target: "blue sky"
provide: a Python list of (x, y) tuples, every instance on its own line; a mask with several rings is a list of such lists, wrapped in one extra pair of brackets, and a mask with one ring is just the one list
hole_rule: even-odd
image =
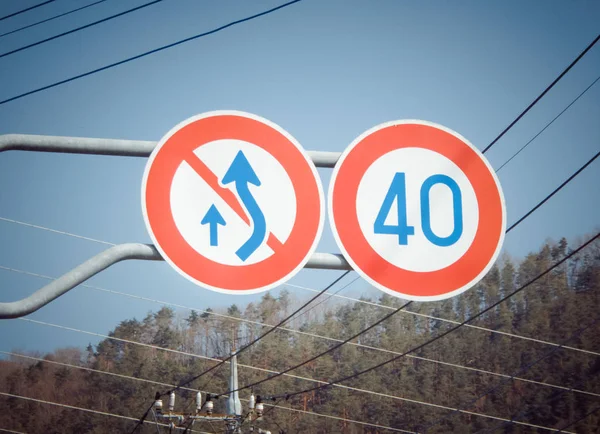
[[(408, 118), (437, 122), (459, 132), (481, 150), (512, 121), (598, 34), (600, 18), (599, 1), (418, 2), (414, 1), (305, 0), (280, 11), (136, 61), (0, 106), (0, 132), (146, 140), (158, 140), (181, 120), (206, 111), (222, 109), (244, 110), (264, 117), (286, 128), (307, 150), (340, 151), (365, 130), (386, 121)], [(141, 214), (140, 189), (146, 159), (9, 152), (0, 154), (0, 217), (15, 219), (112, 242), (150, 242)], [(282, 1), (206, 0), (166, 0), (158, 4), (49, 43), (0, 59), (0, 100), (190, 36), (276, 6)], [(600, 149), (600, 86), (596, 85), (498, 174), (506, 197), (508, 224), (515, 221)], [(597, 230), (600, 222), (600, 163), (596, 162), (560, 193), (506, 237), (504, 251), (518, 258), (537, 248), (548, 238), (574, 238)], [(94, 285), (198, 308), (246, 304), (259, 296), (227, 296), (196, 287), (163, 263), (131, 261), (114, 266), (90, 280)], [(0, 221), (0, 265), (53, 276), (60, 275), (107, 247), (96, 244)], [(141, 317), (159, 305), (77, 288), (29, 317), (104, 334), (125, 318)], [(498, 168), (600, 74), (600, 46), (596, 46), (532, 111), (486, 154), (493, 166)], [(58, 346), (87, 344), (95, 338), (14, 320), (0, 321), (1, 349), (50, 350)], [(144, 3), (140, 1), (108, 0), (100, 5), (0, 39), (1, 53)], [(12, 301), (26, 296), (44, 284), (44, 280), (0, 270), (0, 301)], [(0, 34), (82, 5), (81, 1), (60, 0), (0, 23)], [(340, 272), (304, 270), (291, 282), (316, 288), (325, 287)], [(327, 223), (317, 251), (339, 252)], [(0, 2), (0, 17), (37, 2)], [(379, 295), (360, 279), (346, 293)], [(319, 169), (326, 192), (331, 170)], [(308, 293), (292, 289), (292, 293), (303, 300)]]

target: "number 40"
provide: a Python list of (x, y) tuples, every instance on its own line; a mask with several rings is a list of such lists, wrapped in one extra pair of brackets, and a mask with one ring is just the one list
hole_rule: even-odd
[[(456, 181), (445, 175), (437, 174), (429, 177), (423, 183), (420, 190), (421, 214), (421, 224), (424, 235), (432, 244), (443, 247), (451, 246), (461, 237), (463, 230), (463, 216), (461, 191)], [(374, 234), (397, 235), (399, 245), (408, 245), (408, 235), (414, 235), (414, 226), (409, 226), (407, 220), (407, 210), (405, 172), (396, 172), (374, 223)], [(453, 218), (454, 226), (453, 231), (448, 237), (439, 237), (432, 231), (430, 209), (430, 189), (437, 184), (443, 184), (450, 189), (453, 199)], [(396, 200), (398, 221), (397, 225), (386, 225), (385, 221), (391, 210), (395, 198)]]

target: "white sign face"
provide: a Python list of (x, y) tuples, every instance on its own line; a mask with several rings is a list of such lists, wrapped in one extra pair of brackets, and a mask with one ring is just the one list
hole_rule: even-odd
[(359, 137), (342, 155), (333, 173), (329, 195), (330, 219), (335, 238), (347, 259), (364, 278), (379, 288), (398, 297), (416, 300), (439, 300), (461, 293), (478, 282), (492, 266), (501, 248), (506, 223), (504, 201), (499, 183), (490, 165), (480, 152), (459, 135), (439, 125), (421, 121), (399, 121), (378, 126)]
[(323, 227), (323, 192), (314, 166), (297, 142), (281, 128), (257, 116), (238, 112), (210, 112), (187, 120), (168, 133), (151, 155), (144, 178), (142, 200), (145, 219), (150, 234), (163, 257), (182, 275), (201, 286), (227, 293), (252, 293), (267, 290), (290, 278), (302, 268), (315, 249)]
[[(188, 162), (183, 162), (176, 171), (171, 189), (171, 208), (177, 228), (192, 248), (207, 258), (222, 264), (238, 266), (251, 265), (262, 261), (274, 254), (274, 250), (265, 242), (260, 242), (248, 257), (243, 260), (236, 254), (243, 241), (252, 238), (255, 226), (243, 220)], [(265, 240), (267, 229), (279, 240), (288, 239), (296, 219), (296, 197), (293, 185), (283, 166), (265, 150), (248, 142), (236, 140), (218, 140), (207, 144), (194, 151), (195, 156), (214, 174), (226, 174), (238, 154), (242, 153), (256, 174), (260, 173), (260, 186), (249, 184), (249, 190), (265, 219), (265, 229), (259, 240)], [(220, 217), (224, 224), (216, 224), (212, 222), (211, 215), (214, 211), (216, 219)], [(239, 203), (244, 204), (243, 199), (235, 189), (233, 191)], [(220, 181), (219, 188), (227, 191), (227, 186)], [(205, 219), (205, 223), (199, 225), (198, 222)], [(211, 230), (214, 225), (217, 230)]]

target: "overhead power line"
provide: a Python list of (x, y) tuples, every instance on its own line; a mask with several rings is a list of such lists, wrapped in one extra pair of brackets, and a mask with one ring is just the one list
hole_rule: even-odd
[[(0, 354), (26, 359), (49, 364), (96, 373), (102, 375), (106, 375), (133, 381), (168, 387), (174, 387), (176, 385), (143, 378), (130, 376), (71, 364), (46, 359), (7, 351), (0, 351)], [(316, 417), (326, 418), (369, 427), (408, 433), (413, 433), (413, 432), (387, 426), (361, 421), (311, 411), (279, 406), (278, 409), (294, 412)], [(199, 390), (195, 388), (189, 388), (183, 387), (180, 389), (194, 392), (211, 393), (212, 396), (215, 392), (209, 392), (205, 390)], [(266, 406), (273, 407), (273, 405), (265, 403)], [(240, 398), (243, 401), (248, 401), (248, 399)]]
[(556, 431), (558, 433), (563, 432), (567, 432), (566, 429), (571, 427), (574, 426), (587, 418), (593, 414), (599, 411), (600, 411), (600, 406), (598, 406), (593, 409), (581, 417), (572, 422)]
[[(506, 230), (506, 234), (514, 228), (523, 221), (544, 203), (569, 182), (595, 159), (600, 153), (599, 151), (597, 154), (573, 175), (539, 203), (530, 211), (527, 214)], [(520, 288), (498, 302), (489, 307), (475, 316), (468, 319), (462, 323), (446, 332), (431, 341), (431, 343), (474, 319), (501, 303), (503, 301), (511, 297), (525, 287)], [(346, 343), (346, 341), (335, 346), (321, 354), (312, 358), (307, 361), (285, 371), (286, 372), (309, 363)], [(379, 367), (396, 360), (398, 358), (403, 357), (416, 351), (423, 347), (417, 347), (417, 348), (396, 356), (383, 364), (376, 366)], [(273, 376), (252, 384), (245, 386), (239, 390), (258, 385), (277, 377)], [(323, 386), (319, 386), (302, 392), (291, 394), (286, 394), (286, 396), (294, 396), (298, 394), (316, 390), (323, 388)], [(409, 302), (407, 304), (397, 309), (384, 318), (386, 319), (397, 313), (410, 304)], [(354, 336), (350, 340), (358, 336), (374, 326), (370, 326), (370, 327)], [(377, 368), (370, 368), (360, 374), (366, 373)], [(339, 381), (345, 381), (352, 378), (358, 375), (352, 376)], [(381, 322), (377, 322), (375, 325), (379, 324)], [(562, 348), (561, 344), (558, 348)], [(530, 285), (533, 281), (529, 283)], [(323, 293), (322, 291), (319, 295)]]
[[(163, 306), (197, 312), (229, 320), (265, 327), (273, 328), (274, 325), (223, 314), (212, 311), (208, 311), (187, 306), (121, 292), (95, 286), (84, 284), (80, 284), (85, 288), (142, 301), (152, 302)], [(410, 354), (405, 357), (426, 362), (479, 373), (487, 375), (496, 376), (504, 378), (510, 377), (510, 375), (477, 368), (414, 355)], [(546, 387), (579, 393), (591, 396), (600, 397), (600, 393), (590, 392), (576, 388), (567, 387), (545, 382), (528, 379), (515, 376), (515, 380)], [(343, 342), (343, 340), (332, 337), (284, 327), (279, 327), (279, 331), (287, 332), (305, 336), (316, 339), (320, 339), (338, 343)], [(367, 345), (355, 342), (348, 342), (349, 345), (368, 350), (381, 352), (394, 355), (400, 354), (399, 352), (379, 347)], [(48, 276), (12, 268), (6, 267), (0, 265), (0, 269), (47, 280), (55, 280), (55, 278)], [(572, 347), (563, 346), (563, 349), (575, 350), (586, 353), (600, 356), (600, 353), (595, 352)], [(560, 345), (544, 341), (538, 341), (555, 347)], [(395, 309), (388, 306), (370, 303), (378, 307)], [(307, 311), (304, 311), (295, 318), (305, 315)], [(422, 314), (419, 314), (431, 319), (437, 318)], [(408, 313), (405, 309), (399, 313)], [(450, 323), (459, 324), (456, 320)], [(335, 293), (327, 293), (332, 295)], [(362, 300), (355, 300), (359, 302)]]
[[(551, 346), (558, 346), (559, 344), (549, 341), (502, 331), (470, 324), (465, 324), (464, 327), (489, 333), (501, 335), (509, 337)], [(448, 319), (404, 309), (401, 313), (425, 318), (450, 324), (459, 325), (460, 321)], [(333, 295), (335, 297), (388, 310), (393, 310), (394, 308), (386, 305), (365, 300), (358, 299), (342, 295)], [(596, 356), (600, 356), (600, 352), (583, 349), (575, 347), (566, 346), (563, 348)], [(288, 286), (312, 292), (318, 291), (315, 289), (292, 284), (285, 284)]]
[(0, 428), (0, 432), (5, 432), (15, 434), (27, 434), (25, 433), (20, 431), (16, 431), (2, 428)]
[[(125, 343), (151, 348), (159, 351), (163, 351), (195, 358), (220, 362), (219, 359), (167, 348), (126, 339), (101, 334), (45, 322), (24, 318), (16, 318), (19, 320), (29, 322), (36, 324), (85, 334)], [(454, 410), (454, 408), (447, 406), (389, 394), (338, 384), (331, 385), (329, 382), (287, 373), (283, 375), (291, 378), (316, 383), (328, 387), (332, 386), (338, 388), (385, 398), (443, 410)], [(478, 417), (487, 418), (493, 420), (507, 422), (509, 419), (476, 412), (463, 412)], [(268, 373), (277, 374), (278, 371), (238, 363), (239, 368), (249, 369)], [(528, 423), (515, 421), (516, 424), (537, 428), (548, 429), (547, 427)]]
[[(214, 316), (225, 319), (259, 326), (273, 328), (273, 325), (260, 322), (200, 309), (141, 296), (120, 292), (86, 284), (82, 284), (81, 286), (85, 288), (108, 293), (138, 300), (151, 302), (164, 306), (192, 311)], [(454, 363), (413, 355), (408, 355), (405, 357), (422, 361), (493, 376), (505, 378), (510, 377), (509, 375)], [(515, 376), (514, 380), (534, 384), (546, 387), (579, 393), (591, 396), (600, 397), (600, 393), (590, 392), (576, 388), (567, 387), (545, 382), (528, 379)], [(298, 334), (312, 338), (326, 340), (338, 343), (343, 342), (343, 340), (327, 336), (284, 327), (279, 327), (279, 331)], [(349, 345), (368, 350), (381, 352), (394, 355), (400, 354), (399, 352), (383, 348), (363, 344), (355, 342), (348, 342)], [(47, 280), (55, 280), (55, 278), (8, 267), (0, 266), (0, 269)], [(600, 356), (600, 354), (592, 351), (582, 350), (578, 348), (563, 346), (563, 349), (570, 349)], [(554, 343), (543, 341), (539, 341), (548, 345), (555, 346), (560, 345)], [(308, 311), (304, 311), (295, 318), (297, 318), (305, 314)], [(388, 306), (375, 304), (378, 307), (388, 308)], [(451, 323), (459, 324), (459, 322), (452, 321)], [(399, 313), (408, 313), (404, 310)], [(428, 318), (436, 318), (425, 315)]]
[(511, 122), (495, 139), (481, 152), (485, 153), (493, 146), (526, 114), (533, 106), (543, 98), (545, 94), (553, 88), (569, 71), (573, 66), (578, 63), (581, 59), (600, 39), (600, 33), (571, 63), (568, 67), (564, 69), (560, 75), (536, 98), (529, 105), (524, 111), (519, 114), (516, 119)]
[(493, 393), (512, 380), (513, 380), (516, 375), (522, 375), (529, 371), (536, 365), (562, 349), (565, 344), (579, 337), (585, 331), (589, 329), (600, 321), (600, 317), (597, 317), (596, 319), (578, 330), (565, 339), (561, 345), (548, 351), (543, 355), (532, 362), (521, 368), (508, 378), (502, 380), (496, 385), (482, 394), (471, 400), (466, 404), (462, 405), (448, 414), (440, 418), (432, 423), (425, 426), (422, 432), (425, 433), (431, 428), (435, 426), (466, 409), (470, 408), (479, 401), (485, 397)]
[[(598, 233), (584, 244), (570, 253), (540, 274), (498, 301), (492, 304), (478, 313), (470, 317), (458, 325), (395, 357), (353, 374), (331, 381), (326, 384), (295, 392), (287, 393), (281, 396), (292, 397), (306, 393), (324, 389), (329, 387), (361, 376), (369, 372), (376, 370), (405, 356), (420, 350), (453, 332), (462, 327), (463, 325), (476, 319), (493, 309), (500, 304), (512, 297), (540, 279), (557, 267), (582, 250), (598, 238), (600, 233)], [(280, 397), (277, 394), (275, 398)]]
[[(68, 409), (90, 413), (105, 416), (123, 419), (133, 421), (138, 420), (132, 417), (106, 412), (79, 407), (74, 406), (36, 398), (23, 396), (0, 391), (0, 395), (10, 398), (21, 399), (39, 403), (40, 404), (50, 405)], [(190, 431), (202, 434), (212, 434), (202, 431)], [(168, 427), (169, 425), (160, 423), (160, 425), (164, 427)], [(179, 430), (183, 430), (183, 428), (177, 427), (175, 428)]]
[(588, 86), (573, 100), (559, 113), (536, 134), (528, 141), (515, 153), (496, 170), (496, 174), (506, 165), (513, 159), (518, 155), (530, 144), (548, 128), (559, 118), (573, 105), (592, 87), (600, 80), (600, 76), (599, 76)]
[(39, 25), (71, 14), (90, 7), (106, 1), (108, 0), (99, 0), (90, 4), (80, 7), (71, 10), (37, 22), (19, 28), (2, 34), (0, 34), (0, 38), (5, 36), (19, 32)]
[[(244, 322), (266, 327), (275, 327), (273, 325), (196, 308), (117, 291), (86, 284), (82, 284), (78, 286), (138, 300), (146, 301), (166, 306), (191, 310), (236, 321)], [(470, 324), (466, 324), (465, 327), (486, 332), (556, 347), (558, 344), (544, 340)], [(18, 224), (80, 239), (113, 246), (115, 244), (71, 233), (11, 219), (0, 217), (2, 221)], [(329, 296), (324, 301), (333, 297), (379, 308), (391, 310), (396, 309), (382, 304), (337, 294), (341, 290), (337, 290), (332, 293), (328, 292), (324, 294)], [(457, 321), (403, 309), (400, 313), (452, 324), (461, 324)], [(57, 280), (54, 277), (0, 265), (0, 269), (47, 280)], [(281, 330), (334, 341), (341, 341), (333, 338), (288, 328), (280, 327)], [(286, 283), (285, 286), (315, 293), (322, 291), (317, 289)], [(600, 352), (567, 346), (563, 348), (570, 350), (600, 356)], [(355, 345), (365, 348), (389, 352), (389, 350), (353, 343), (349, 345)], [(314, 309), (319, 303), (295, 317), (296, 319)], [(340, 289), (343, 289), (357, 280), (355, 279)], [(426, 359), (422, 359), (438, 363), (442, 362)], [(482, 372), (494, 374), (489, 371), (478, 370)], [(463, 367), (467, 369), (476, 369), (468, 367)]]
[(108, 242), (75, 234), (46, 227), (32, 224), (8, 218), (0, 217), (0, 221), (16, 224), (32, 228), (38, 229), (63, 235), (84, 240), (102, 244), (112, 246), (116, 244)]
[(332, 352), (367, 332), (387, 320), (412, 303), (412, 301), (409, 301), (394, 311), (384, 316), (374, 323), (357, 333), (345, 340), (336, 344), (324, 351), (302, 362), (284, 370), (279, 373), (241, 387), (237, 389), (228, 391), (218, 396), (221, 396), (255, 387), (268, 381), (270, 381), (286, 373), (299, 368)]
[(600, 156), (600, 151), (589, 160), (574, 173), (561, 184), (557, 187), (541, 201), (532, 209), (509, 227), (506, 232), (507, 233), (513, 229), (532, 214), (570, 182), (591, 164)]
[[(301, 310), (317, 298), (326, 292), (331, 286), (331, 285), (323, 290), (276, 326), (265, 333), (252, 342), (248, 344), (239, 351), (238, 354), (245, 350), (289, 320)], [(534, 211), (538, 208), (569, 182), (598, 156), (600, 152), (585, 165), (544, 199), (522, 218), (508, 229), (507, 233), (521, 222)], [(217, 368), (234, 356), (232, 355), (217, 365), (196, 376), (189, 380), (185, 381), (182, 385), (187, 385)], [(451, 331), (459, 327), (460, 327), (474, 318), (472, 318), (450, 330)], [(334, 284), (351, 271), (348, 271), (331, 284)], [(149, 407), (146, 414), (150, 411), (151, 407)], [(169, 391), (164, 393), (167, 394), (172, 391)], [(397, 357), (401, 357), (404, 355), (399, 355)]]
[(2, 17), (0, 17), (0, 21), (16, 16), (48, 4), (53, 2), (56, 0), (48, 0), (46, 1), (38, 4), (19, 11), (10, 14)]
[[(282, 326), (296, 315), (303, 309), (344, 278), (350, 271), (349, 269), (333, 281), (320, 292), (281, 321), (273, 328), (268, 330), (249, 343), (245, 345), (237, 351), (224, 359), (217, 364), (194, 376), (182, 382), (177, 386), (165, 392), (159, 393), (160, 396), (165, 396), (177, 390), (182, 386), (186, 386), (215, 370), (230, 360), (236, 355), (240, 354)], [(148, 408), (145, 413), (140, 419), (140, 423), (133, 429), (131, 433), (135, 432), (147, 416), (152, 408), (153, 402)]]
[(150, 6), (165, 0), (154, 0), (136, 7), (125, 11), (88, 24), (53, 36), (27, 45), (16, 49), (11, 50), (7, 52), (0, 54), (0, 58), (2, 58), (28, 49), (42, 44), (77, 32), (111, 20)]
[(180, 40), (145, 52), (89, 71), (81, 74), (40, 87), (30, 91), (25, 92), (13, 97), (0, 101), (0, 105), (49, 89), (59, 86), (63, 84), (107, 70), (115, 67), (150, 55), (179, 45), (197, 39), (216, 33), (229, 27), (249, 21), (274, 12), (278, 10), (299, 2), (303, 0), (293, 0), (260, 13), (241, 19), (229, 23), (209, 31), (198, 34), (191, 37)]
[(218, 364), (184, 381), (177, 387), (161, 394), (162, 396), (167, 395), (176, 390), (182, 386), (186, 386), (199, 379), (205, 375), (221, 366), (228, 361), (232, 359), (235, 354), (237, 356), (282, 326), (299, 313), (307, 306), (340, 281), (351, 271), (349, 269), (324, 288), (322, 291), (305, 303), (289, 315), (272, 328), (259, 336), (249, 343), (245, 345), (234, 353), (226, 358)]
[[(549, 199), (565, 185), (569, 182), (598, 156), (599, 152), (596, 156), (580, 169), (560, 186), (544, 199), (522, 218), (517, 222), (507, 229), (506, 234), (515, 227), (542, 205)], [(467, 319), (464, 323), (470, 322), (472, 320), (476, 318), (489, 310), (526, 287), (526, 286), (522, 287), (503, 299), (484, 310), (474, 317)], [(212, 367), (195, 377), (182, 383), (182, 385), (187, 385), (199, 378), (205, 375), (216, 368), (222, 364)], [(299, 311), (316, 298), (324, 294), (330, 287), (327, 287), (319, 293), (305, 305), (301, 306), (299, 310), (293, 313), (289, 318)], [(435, 338), (430, 342), (432, 342), (442, 337), (456, 329), (461, 327), (464, 324), (462, 323), (457, 326), (444, 333), (437, 338)], [(382, 366), (395, 360), (406, 355), (407, 354), (401, 354), (376, 367)], [(327, 386), (319, 386), (299, 393), (304, 393), (315, 390), (320, 389)], [(246, 349), (253, 345), (255, 341), (246, 345), (242, 350)], [(370, 371), (377, 368), (370, 368), (365, 371), (361, 372), (360, 376), (361, 375)], [(148, 413), (152, 407), (150, 406), (141, 420), (143, 420)], [(423, 347), (418, 347), (408, 352), (409, 354)], [(345, 378), (340, 381), (344, 381), (356, 377), (352, 376), (351, 377)], [(265, 333), (265, 335), (275, 330), (274, 328)], [(169, 394), (172, 391), (167, 391), (161, 395)], [(340, 279), (344, 276), (351, 271), (347, 271), (345, 274), (340, 277)], [(234, 355), (231, 355), (227, 360), (231, 359)], [(337, 281), (334, 281), (330, 286), (334, 284)], [(565, 260), (564, 258), (560, 263)], [(282, 325), (281, 322), (278, 326)], [(299, 394), (298, 392), (293, 395)], [(257, 338), (261, 340), (261, 337)], [(534, 282), (532, 281), (530, 284)], [(288, 320), (286, 319), (284, 322)], [(426, 344), (422, 345), (425, 346)]]
[[(528, 409), (523, 409), (520, 413), (511, 415), (510, 421), (501, 423), (488, 428), (481, 429), (472, 434), (483, 434), (493, 432), (499, 429), (513, 424), (513, 420), (538, 413), (538, 408)], [(561, 391), (555, 391), (554, 394), (544, 401), (544, 405), (551, 407), (570, 390), (563, 390)], [(592, 375), (584, 378), (580, 378), (573, 386), (573, 388), (581, 387), (593, 381), (595, 381), (597, 376), (600, 375), (600, 371), (596, 372), (593, 372)]]

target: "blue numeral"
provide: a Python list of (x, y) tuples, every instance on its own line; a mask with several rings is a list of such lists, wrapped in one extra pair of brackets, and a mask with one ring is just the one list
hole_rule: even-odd
[[(425, 236), (430, 242), (438, 246), (445, 247), (450, 246), (457, 242), (461, 236), (463, 231), (462, 198), (461, 192), (457, 183), (451, 178), (445, 175), (437, 174), (426, 179), (421, 188), (420, 194), (421, 206), (421, 213), (422, 229)], [(453, 231), (448, 237), (439, 237), (433, 233), (431, 228), (430, 205), (429, 193), (432, 187), (437, 184), (441, 184), (445, 185), (451, 190), (453, 198), (453, 218), (454, 226)]]
[[(408, 235), (414, 235), (414, 226), (407, 226), (406, 198), (405, 173), (396, 173), (385, 197), (382, 205), (374, 223), (374, 234), (390, 234), (398, 236), (398, 243), (401, 245), (408, 245)], [(397, 207), (398, 225), (386, 225), (385, 221), (391, 209), (395, 197), (396, 199)]]
[[(421, 187), (420, 193), (421, 209), (421, 224), (424, 235), (432, 244), (442, 247), (447, 247), (456, 243), (463, 234), (463, 220), (462, 197), (459, 186), (453, 179), (446, 175), (436, 174), (426, 179)], [(405, 173), (399, 172), (394, 176), (374, 223), (374, 234), (397, 235), (399, 245), (408, 245), (408, 235), (414, 235), (414, 226), (409, 226), (407, 220), (406, 186)], [(431, 226), (430, 201), (429, 194), (432, 187), (437, 184), (443, 184), (449, 188), (453, 198), (453, 218), (454, 226), (453, 231), (448, 237), (439, 237), (432, 230)], [(385, 221), (391, 210), (394, 200), (396, 198), (398, 225), (386, 225)]]

